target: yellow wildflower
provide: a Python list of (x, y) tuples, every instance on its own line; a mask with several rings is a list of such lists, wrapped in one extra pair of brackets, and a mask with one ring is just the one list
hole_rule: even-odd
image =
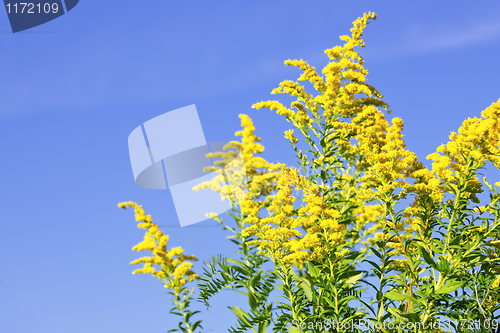
[(197, 257), (184, 255), (182, 248), (178, 247), (173, 248), (168, 251), (167, 248), (169, 237), (160, 230), (158, 225), (154, 224), (150, 215), (146, 215), (142, 207), (133, 202), (125, 202), (118, 205), (121, 208), (134, 207), (137, 221), (141, 221), (138, 226), (147, 230), (142, 242), (133, 247), (133, 250), (140, 251), (149, 250), (154, 255), (150, 257), (142, 257), (131, 262), (131, 265), (144, 264), (144, 267), (134, 270), (132, 274), (145, 273), (152, 274), (165, 283), (166, 286), (171, 286), (178, 294), (187, 281), (184, 276), (188, 277), (189, 281), (200, 277), (190, 270), (194, 265), (186, 260), (197, 261)]

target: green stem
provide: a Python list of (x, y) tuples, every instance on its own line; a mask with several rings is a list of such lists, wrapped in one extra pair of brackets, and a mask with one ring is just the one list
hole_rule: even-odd
[(293, 319), (298, 319), (297, 312), (296, 314), (295, 307), (295, 301), (292, 290), (292, 286), (291, 282), (289, 278), (289, 275), (287, 271), (287, 267), (282, 267), (284, 266), (280, 263), (279, 262), (279, 266), (284, 276), (284, 279), (282, 279), (283, 282), (286, 287), (292, 311), (292, 315)]
[[(185, 311), (186, 307), (185, 301), (190, 297), (194, 290), (193, 288), (185, 297), (184, 302), (182, 299), (181, 301), (180, 293), (175, 292), (174, 297), (174, 301), (178, 310), (182, 312), (181, 313), (183, 317), (183, 323), (186, 324), (186, 328), (188, 333), (193, 333), (192, 326), (191, 326), (187, 317), (187, 312)], [(182, 292), (184, 289), (180, 291)]]

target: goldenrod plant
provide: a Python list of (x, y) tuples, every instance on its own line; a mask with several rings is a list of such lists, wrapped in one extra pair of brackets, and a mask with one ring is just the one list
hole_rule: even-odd
[[(500, 170), (500, 99), (483, 111), (480, 118), (470, 118), (426, 159), (432, 162), (430, 169), (407, 147), (403, 139), (403, 121), (396, 116), (389, 122), (385, 117), (390, 110), (381, 93), (367, 83), (363, 59), (355, 49), (365, 46), (362, 36), (367, 24), (377, 16), (370, 11), (354, 21), (350, 36), (341, 36), (344, 46), (336, 46), (325, 51), (330, 61), (320, 74), (304, 60), (286, 60), (285, 65), (299, 68), (302, 72), (297, 81), (285, 80), (271, 94), (287, 93), (297, 99), (288, 107), (275, 100), (256, 103), (253, 108), (274, 110), (292, 125), (284, 134), (296, 156), (299, 167), (270, 163), (255, 155), (264, 151), (250, 118), (242, 114), (242, 141), (229, 144), (226, 148), (234, 148), (244, 156), (245, 180), (248, 190), (245, 198), (232, 206), (229, 223), (214, 214), (209, 215), (232, 233), (231, 239), (237, 247), (237, 259), (215, 255), (207, 264), (198, 284), (201, 301), (209, 306), (209, 299), (225, 288), (244, 293), (248, 298), (247, 310), (231, 305), (238, 319), (231, 332), (338, 332), (500, 332), (500, 182), (493, 184), (479, 174), (487, 165)], [(213, 189), (227, 196), (218, 181), (202, 184), (195, 189)], [(226, 151), (212, 156), (224, 158), (220, 165), (235, 153)], [(309, 81), (315, 92), (310, 94), (299, 81)], [(145, 270), (151, 272), (152, 259), (147, 259)], [(280, 292), (279, 300), (270, 294)], [(489, 197), (480, 194), (488, 190)]]
[(143, 241), (132, 248), (136, 251), (150, 251), (152, 255), (140, 258), (131, 262), (132, 265), (143, 264), (145, 265), (141, 268), (134, 270), (132, 274), (143, 273), (147, 273), (151, 274), (159, 279), (170, 292), (174, 305), (169, 313), (182, 317), (177, 328), (169, 330), (169, 332), (180, 331), (184, 333), (191, 333), (198, 332), (201, 328), (201, 319), (193, 323), (191, 319), (198, 311), (191, 312), (188, 308), (195, 288), (189, 288), (185, 285), (200, 277), (191, 270), (193, 264), (189, 261), (197, 261), (196, 257), (183, 254), (183, 250), (181, 247), (167, 248), (169, 237), (160, 230), (158, 225), (152, 222), (152, 217), (146, 214), (142, 207), (136, 203), (132, 202), (125, 202), (118, 205), (121, 208), (133, 207), (135, 212), (135, 219), (139, 222), (138, 227), (146, 230), (145, 236)]
[[(219, 223), (232, 234), (228, 237), (237, 247), (235, 252), (239, 254), (238, 258), (227, 258), (220, 255), (213, 256), (205, 268), (199, 284), (200, 290), (200, 299), (209, 307), (209, 299), (224, 289), (238, 292), (244, 294), (248, 299), (248, 305), (252, 314), (246, 312), (238, 306), (229, 306), (239, 320), (239, 325), (230, 331), (240, 331), (245, 328), (259, 333), (264, 332), (271, 322), (273, 308), (269, 298), (270, 294), (275, 286), (276, 280), (276, 275), (262, 267), (268, 262), (268, 258), (259, 253), (256, 245), (252, 243), (257, 238), (243, 233), (245, 215), (241, 207), (243, 203), (239, 202), (240, 206), (233, 204), (229, 215), (235, 223), (230, 226), (214, 213), (208, 215)], [(275, 182), (278, 172), (279, 165), (267, 162), (261, 157), (256, 155), (263, 152), (264, 147), (258, 143), (261, 139), (254, 134), (255, 128), (250, 118), (246, 115), (240, 115), (241, 123), (244, 130), (236, 132), (236, 136), (242, 136), (241, 142), (233, 141), (222, 148), (226, 151), (209, 155), (223, 159), (214, 163), (219, 169), (223, 169), (235, 154), (240, 154), (244, 162), (240, 169), (233, 173), (236, 175), (241, 174), (246, 175), (242, 185), (238, 187), (246, 189), (246, 199), (261, 207), (269, 206), (272, 199), (271, 193), (276, 189)], [(221, 192), (219, 185), (222, 178), (216, 178), (211, 181), (203, 183), (193, 189), (197, 190), (208, 188)], [(223, 198), (225, 193), (220, 193)], [(230, 150), (236, 148), (236, 152)]]

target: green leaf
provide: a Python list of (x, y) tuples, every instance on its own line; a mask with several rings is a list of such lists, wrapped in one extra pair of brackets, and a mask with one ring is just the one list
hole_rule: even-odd
[(319, 271), (313, 264), (309, 262), (308, 265), (308, 269), (312, 276), (316, 278), (319, 276)]
[(451, 282), (435, 291), (435, 293), (439, 294), (443, 294), (448, 293), (454, 291), (463, 286), (466, 282), (467, 281), (457, 281), (455, 282)]
[(374, 248), (371, 248), (371, 250), (378, 258), (382, 259), (382, 255)]
[(387, 309), (389, 313), (393, 314), (394, 316), (403, 321), (408, 321), (408, 319), (406, 317), (402, 316), (402, 314), (400, 310), (396, 308), (392, 307), (388, 307)]
[(437, 266), (431, 255), (421, 246), (419, 244), (418, 247), (426, 263), (430, 265), (432, 267), (436, 269), (437, 267)]
[(195, 331), (198, 326), (202, 327), (200, 326), (202, 325), (200, 325), (202, 321), (203, 320), (198, 320), (200, 321), (195, 322), (192, 327), (192, 331)]
[(258, 273), (253, 276), (249, 282), (249, 285), (253, 287), (255, 287), (258, 282), (259, 282), (261, 275), (262, 271), (259, 271)]
[(414, 303), (418, 303), (419, 301), (415, 297), (404, 294), (397, 292), (393, 291), (390, 291), (383, 295), (387, 298), (394, 300), (400, 301), (404, 299), (408, 300)]
[(230, 258), (226, 258), (226, 261), (230, 262), (234, 264), (237, 264), (241, 266), (245, 266), (246, 265), (242, 262), (238, 260)]
[(383, 317), (384, 313), (385, 313), (384, 308), (382, 305), (379, 309), (377, 316), (377, 320), (379, 320)]
[[(242, 267), (238, 266), (232, 266), (232, 270), (233, 269), (241, 274), (245, 276), (246, 274), (247, 276), (247, 274), (246, 270)], [(230, 276), (230, 275), (226, 273), (228, 276), (229, 278)], [(220, 273), (224, 276), (223, 272)]]
[(458, 236), (456, 237), (452, 240), (451, 240), (449, 244), (450, 246), (454, 245), (458, 245), (460, 244), (461, 236)]
[(247, 319), (248, 315), (242, 310), (239, 307), (236, 306), (232, 307), (227, 307), (231, 309), (240, 320), (248, 324), (248, 320)]
[(445, 274), (451, 273), (450, 272), (450, 266), (448, 260), (443, 257), (441, 257), (439, 263), (438, 263), (436, 268), (441, 272)]
[(368, 260), (365, 261), (372, 265), (375, 269), (377, 271), (381, 273), (382, 273), (382, 270), (378, 264), (372, 261)]
[(326, 143), (325, 141), (326, 137), (324, 136), (323, 136), (320, 141), (320, 144), (322, 148), (325, 148), (326, 147)]
[(269, 324), (266, 324), (262, 323), (258, 325), (258, 329), (257, 333), (267, 333), (266, 326)]
[(249, 290), (248, 293), (248, 300), (249, 304), (252, 309), (256, 309), (258, 306), (258, 302), (252, 291)]
[(312, 294), (312, 290), (310, 285), (308, 281), (307, 280), (303, 280), (299, 285), (302, 290), (303, 290), (308, 300), (311, 301), (313, 300)]
[(360, 272), (359, 274), (352, 276), (345, 280), (345, 284), (349, 285), (353, 285), (363, 276), (363, 272)]

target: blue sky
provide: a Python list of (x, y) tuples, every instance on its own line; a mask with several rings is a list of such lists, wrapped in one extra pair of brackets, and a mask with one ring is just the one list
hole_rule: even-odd
[[(167, 315), (170, 301), (159, 281), (148, 275), (132, 275), (129, 262), (140, 256), (130, 248), (142, 239), (144, 233), (136, 227), (132, 212), (118, 209), (116, 203), (131, 200), (139, 202), (170, 237), (172, 246), (182, 246), (189, 253), (206, 260), (214, 253), (231, 254), (232, 248), (223, 231), (207, 222), (189, 228), (180, 228), (169, 192), (142, 189), (135, 185), (128, 155), (127, 137), (134, 128), (157, 115), (195, 103), (208, 141), (230, 141), (239, 127), (238, 113), (250, 114), (266, 149), (264, 155), (269, 161), (293, 162), (293, 154), (283, 136), (288, 123), (271, 111), (250, 109), (253, 103), (272, 98), (269, 92), (285, 79), (297, 79), (299, 70), (282, 65), (285, 59), (303, 59), (320, 69), (329, 61), (322, 51), (341, 43), (338, 36), (349, 33), (353, 21), (364, 12), (375, 11), (379, 18), (368, 26), (364, 35), (367, 48), (360, 50), (369, 73), (368, 82), (380, 91), (396, 116), (404, 118), (406, 144), (422, 158), (431, 153), (468, 117), (479, 116), (481, 111), (499, 99), (500, 1), (486, 0), (478, 2), (434, 1), (335, 2), (331, 1), (199, 1), (181, 2), (152, 0), (147, 2), (82, 0), (71, 12), (51, 22), (24, 32), (11, 34), (6, 12), (0, 13), (0, 199), (3, 206), (0, 239), (0, 331), (12, 333), (105, 332), (164, 332), (175, 326), (177, 318)], [(232, 294), (223, 293), (214, 300), (212, 310), (200, 316), (206, 329), (224, 333), (235, 320), (228, 307), (241, 304)]]

